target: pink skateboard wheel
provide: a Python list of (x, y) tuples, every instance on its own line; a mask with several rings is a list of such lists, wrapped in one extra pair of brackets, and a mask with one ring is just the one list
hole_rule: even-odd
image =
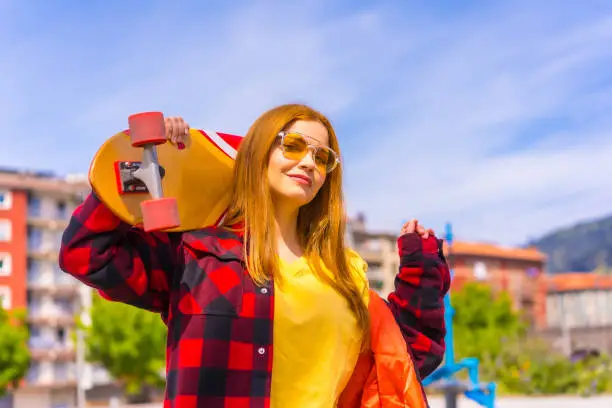
[(128, 117), (129, 128), (131, 140), (134, 147), (138, 147), (148, 144), (152, 144), (156, 145), (165, 143), (167, 140), (163, 113), (159, 112), (145, 112), (143, 113), (135, 114)]

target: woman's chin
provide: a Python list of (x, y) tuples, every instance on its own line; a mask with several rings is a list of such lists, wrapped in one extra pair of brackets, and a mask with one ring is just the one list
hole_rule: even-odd
[(314, 195), (310, 192), (303, 189), (301, 191), (297, 189), (288, 189), (287, 191), (279, 192), (281, 194), (277, 194), (277, 197), (281, 199), (285, 204), (298, 208), (308, 204), (314, 199)]

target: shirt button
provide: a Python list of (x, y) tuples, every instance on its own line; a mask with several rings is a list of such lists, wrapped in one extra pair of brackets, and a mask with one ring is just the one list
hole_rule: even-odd
[(267, 294), (268, 293), (268, 289), (266, 288), (261, 288), (260, 292), (263, 294)]
[(261, 347), (258, 349), (258, 353), (261, 355), (265, 354), (265, 348)]

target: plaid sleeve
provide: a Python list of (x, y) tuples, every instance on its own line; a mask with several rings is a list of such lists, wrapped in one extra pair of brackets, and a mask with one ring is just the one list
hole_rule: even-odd
[(442, 241), (434, 237), (423, 239), (414, 233), (401, 236), (398, 241), (400, 260), (399, 272), (395, 279), (395, 290), (388, 295), (389, 305), (399, 324), (405, 339), (412, 353), (421, 378), (425, 378), (435, 370), (442, 361), (445, 349), (445, 339), (446, 330), (444, 318), (444, 295), (448, 292), (450, 285), (450, 273), (442, 249)]
[(165, 233), (146, 233), (123, 222), (110, 211), (92, 192), (74, 212), (68, 226), (63, 234), (59, 258), (60, 268), (90, 287), (97, 289), (104, 298), (129, 304), (141, 308), (156, 312), (164, 313), (168, 311), (170, 277), (182, 259), (179, 255), (180, 235)]

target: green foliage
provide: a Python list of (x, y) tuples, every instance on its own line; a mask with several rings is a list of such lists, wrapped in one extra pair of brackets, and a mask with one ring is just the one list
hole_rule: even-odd
[(578, 384), (577, 391), (582, 395), (588, 395), (608, 392), (612, 392), (612, 357), (605, 355), (600, 357), (594, 358), (593, 357), (582, 360), (577, 365), (577, 378)]
[(563, 356), (550, 351), (550, 347), (542, 341), (534, 338), (526, 339), (517, 336), (507, 343), (503, 352), (499, 357), (496, 366), (496, 377), (501, 386), (501, 391), (531, 395), (542, 394), (554, 394), (573, 393), (577, 390), (576, 370), (571, 361)]
[[(452, 293), (452, 303), (455, 310), (454, 323), (455, 345), (455, 352), (457, 356), (469, 357), (475, 357), (483, 361), (496, 361), (505, 348), (508, 342), (517, 336), (521, 336), (525, 333), (526, 327), (517, 314), (513, 311), (510, 297), (506, 294), (495, 297), (489, 287), (481, 284), (473, 283), (468, 283), (460, 291)], [(486, 377), (492, 377), (496, 374), (495, 366), (484, 366)]]
[(21, 310), (14, 310), (9, 312), (0, 307), (0, 397), (4, 396), (9, 388), (17, 388), (21, 379), (25, 377), (29, 368), (30, 362), (30, 356), (28, 345), (29, 332), (26, 323), (26, 313)]
[(455, 310), (454, 330), (456, 358), (475, 357), (481, 361), (480, 371), (483, 381), (496, 381), (499, 394), (512, 393), (534, 395), (571, 393), (586, 395), (612, 391), (612, 361), (607, 356), (587, 359), (575, 363), (566, 357), (552, 351), (549, 345), (536, 337), (527, 335), (526, 326), (522, 321), (519, 314), (513, 311), (510, 297), (505, 294), (494, 296), (490, 287), (477, 283), (468, 283), (459, 291), (452, 293), (452, 303)]
[(585, 396), (612, 391), (612, 362), (608, 356), (592, 357), (574, 362), (562, 355), (551, 351), (548, 345), (538, 339), (524, 339), (513, 341), (505, 350), (498, 362), (496, 380), (500, 385), (500, 392), (527, 394), (532, 395), (557, 394), (579, 394)]
[(129, 398), (135, 399), (149, 388), (163, 388), (165, 380), (162, 375), (165, 367), (165, 353), (167, 330), (159, 315), (121, 303), (108, 301), (98, 296), (94, 296), (91, 312), (92, 323), (88, 327), (81, 325), (85, 331), (87, 359), (92, 362), (101, 364), (107, 371), (125, 387), (125, 391)]

